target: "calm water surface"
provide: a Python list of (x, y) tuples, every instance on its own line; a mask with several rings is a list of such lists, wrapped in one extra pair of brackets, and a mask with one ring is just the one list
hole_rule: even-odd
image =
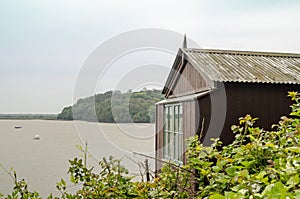
[[(24, 178), (29, 184), (30, 190), (34, 190), (39, 192), (44, 198), (51, 192), (55, 195), (59, 195), (55, 188), (57, 182), (62, 178), (68, 180), (69, 178), (67, 174), (68, 164), (68, 160), (80, 155), (81, 154), (75, 145), (82, 145), (86, 142), (88, 143), (89, 151), (92, 155), (88, 161), (89, 165), (96, 166), (99, 160), (110, 155), (123, 159), (123, 163), (129, 170), (131, 174), (139, 174), (137, 165), (129, 159), (134, 158), (135, 160), (144, 161), (143, 157), (133, 156), (132, 151), (143, 153), (154, 157), (154, 124), (114, 124), (94, 123), (79, 121), (54, 121), (32, 120), (0, 120), (0, 164), (9, 170), (12, 166), (16, 171), (19, 179)], [(0, 192), (5, 194), (11, 193), (12, 187), (12, 179), (0, 167)], [(149, 164), (152, 169), (154, 165), (153, 159)], [(35, 135), (39, 135), (40, 140), (34, 140)], [(22, 129), (15, 129), (14, 126), (22, 126)]]

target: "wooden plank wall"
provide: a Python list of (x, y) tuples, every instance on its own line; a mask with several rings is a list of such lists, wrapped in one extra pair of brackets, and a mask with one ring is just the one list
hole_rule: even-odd
[[(196, 130), (197, 130), (196, 126), (198, 125), (198, 122), (196, 122), (198, 113), (196, 115), (198, 108), (198, 103), (195, 101), (186, 101), (188, 102), (183, 102), (183, 141), (184, 139), (183, 149), (184, 153), (186, 151), (188, 146), (187, 147), (186, 139), (191, 137), (192, 136), (196, 135)], [(186, 163), (185, 156), (184, 154), (184, 159), (183, 157), (184, 163)]]
[(210, 125), (211, 115), (211, 100), (210, 95), (206, 95), (206, 96), (199, 98), (198, 101), (199, 109), (201, 112), (199, 111), (198, 114), (199, 112), (198, 128), (197, 133), (200, 139), (200, 143), (201, 141), (203, 144), (204, 138), (208, 130)]
[(234, 138), (234, 136), (230, 129), (232, 124), (238, 124), (238, 118), (246, 115), (247, 114), (251, 114), (252, 117), (257, 117), (260, 119), (256, 121), (255, 125), (263, 128), (267, 130), (271, 130), (271, 125), (279, 122), (281, 115), (289, 116), (290, 111), (291, 99), (287, 97), (288, 91), (300, 91), (300, 87), (297, 85), (281, 84), (271, 84), (249, 83), (225, 83), (227, 99), (227, 111), (225, 124), (221, 135), (221, 139), (224, 144), (229, 144)]
[[(163, 138), (164, 120), (164, 109), (163, 105), (156, 105), (156, 119), (155, 134), (155, 153), (156, 159), (162, 159), (163, 157)], [(160, 170), (162, 165), (160, 161), (156, 160), (155, 167), (156, 172), (160, 172), (158, 171)]]
[(204, 79), (194, 67), (189, 63), (187, 63), (184, 68), (179, 78), (175, 83), (173, 91), (171, 96), (169, 97), (177, 97), (190, 94), (199, 92), (200, 91), (205, 90), (208, 86)]

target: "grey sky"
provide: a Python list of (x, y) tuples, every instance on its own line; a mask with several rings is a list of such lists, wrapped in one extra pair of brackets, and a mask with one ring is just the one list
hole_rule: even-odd
[[(157, 28), (168, 29), (182, 34), (186, 33), (190, 38), (198, 43), (203, 48), (211, 48), (292, 52), (300, 53), (300, 13), (300, 2), (296, 0), (279, 1), (275, 0), (255, 0), (251, 1), (239, 0), (197, 0), (177, 1), (167, 0), (161, 1), (155, 0), (149, 1), (133, 0), (115, 1), (87, 0), (0, 0), (0, 89), (1, 93), (0, 104), (0, 113), (57, 113), (65, 106), (73, 103), (73, 92), (76, 79), (82, 65), (93, 50), (107, 40), (121, 33), (141, 28)], [(172, 56), (167, 56), (163, 63), (168, 63), (172, 60)], [(118, 77), (117, 68), (115, 77), (113, 69), (110, 73), (111, 78)], [(107, 77), (106, 90), (112, 89)], [(142, 63), (141, 55), (138, 64)]]

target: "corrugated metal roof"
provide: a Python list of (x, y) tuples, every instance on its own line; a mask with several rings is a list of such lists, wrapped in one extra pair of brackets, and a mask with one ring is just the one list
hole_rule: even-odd
[(246, 82), (269, 83), (300, 84), (300, 54), (282, 53), (258, 52), (242, 51), (220, 50), (196, 49), (188, 49), (181, 49), (186, 56), (184, 57), (209, 78), (214, 81), (227, 82)]

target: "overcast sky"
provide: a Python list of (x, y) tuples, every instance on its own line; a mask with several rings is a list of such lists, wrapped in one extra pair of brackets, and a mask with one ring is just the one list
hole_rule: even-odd
[[(300, 1), (294, 0), (253, 0), (249, 1), (241, 0), (187, 0), (183, 1), (165, 0), (153, 0), (149, 1), (137, 0), (110, 1), (92, 0), (0, 0), (0, 89), (1, 93), (0, 102), (0, 113), (59, 113), (64, 106), (72, 105), (74, 89), (77, 77), (82, 67), (92, 52), (104, 42), (122, 33), (142, 28), (153, 28), (170, 30), (182, 34), (186, 33), (188, 37), (204, 48), (231, 49), (262, 51), (271, 51), (300, 53)], [(140, 76), (138, 72), (143, 71), (141, 67), (130, 70), (136, 70), (127, 77), (118, 75), (118, 67), (129, 68), (132, 63), (127, 63), (138, 57), (139, 66), (143, 64), (143, 56), (138, 54), (130, 58), (124, 59), (122, 63), (116, 63), (113, 70), (108, 70), (109, 74), (101, 84), (97, 86), (99, 92), (116, 88), (108, 81), (118, 76), (120, 85), (122, 78), (128, 82)], [(165, 59), (161, 53), (159, 57), (164, 65), (169, 65), (175, 56), (166, 53)], [(162, 85), (167, 75), (167, 70), (164, 70), (154, 84)], [(144, 73), (153, 75), (147, 67)], [(140, 83), (135, 89), (147, 86)], [(154, 51), (151, 56), (156, 56)], [(156, 66), (152, 66), (154, 72)], [(176, 45), (182, 41), (177, 41)]]

